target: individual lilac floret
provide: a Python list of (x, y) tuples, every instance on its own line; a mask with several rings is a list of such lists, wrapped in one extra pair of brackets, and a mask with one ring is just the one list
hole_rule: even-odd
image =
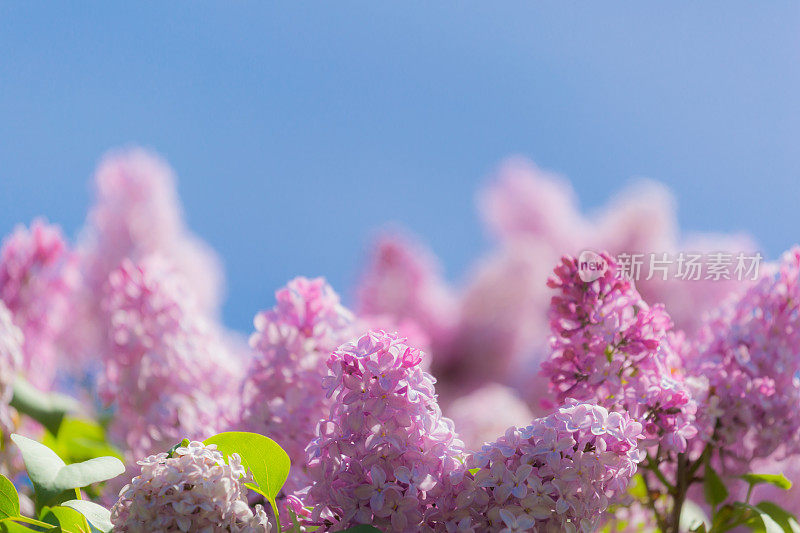
[(318, 421), (328, 416), (332, 401), (326, 396), (321, 384), (328, 371), (326, 364), (329, 354), (340, 345), (353, 337), (353, 315), (340, 304), (339, 297), (322, 278), (310, 280), (299, 276), (276, 293), (277, 304), (272, 309), (259, 313), (254, 320), (256, 329), (249, 340), (254, 353), (243, 388), (243, 424), (247, 430), (267, 435), (278, 441), (287, 452), (294, 466), (284, 490), (289, 493), (308, 484), (302, 467), (305, 457), (305, 448), (314, 437)]
[(551, 388), (560, 404), (570, 398), (595, 402), (612, 410), (627, 411), (644, 425), (647, 445), (660, 444), (666, 449), (682, 452), (687, 450), (687, 440), (697, 434), (695, 419), (697, 406), (682, 380), (680, 369), (668, 366), (680, 360), (674, 356), (668, 332), (671, 327), (671, 320), (660, 305), (649, 307), (641, 298), (630, 281), (617, 275), (616, 264), (606, 253), (600, 256), (609, 268), (597, 279), (589, 282), (580, 279), (578, 259), (565, 256), (547, 285), (558, 290), (551, 303), (550, 321), (553, 334), (551, 358), (542, 365), (542, 373), (550, 379)]
[(782, 457), (800, 453), (800, 378), (800, 280), (800, 247), (786, 252), (779, 263), (763, 270), (758, 282), (739, 297), (730, 300), (708, 319), (700, 334), (692, 371), (709, 379), (709, 401), (704, 411), (709, 417), (708, 424), (715, 428), (713, 444), (719, 449), (723, 464), (733, 472), (742, 471), (754, 459), (768, 457), (776, 452)]
[(56, 371), (57, 343), (69, 320), (71, 309), (71, 297), (78, 281), (74, 257), (57, 226), (36, 219), (29, 229), (20, 225), (4, 242), (0, 255), (0, 299), (12, 314), (14, 321), (24, 333), (22, 372), (31, 382), (44, 389), (51, 387)]
[(122, 489), (118, 500), (111, 512), (111, 519), (115, 532), (146, 533), (157, 531), (267, 533), (271, 531), (271, 524), (260, 505), (253, 510), (247, 504), (245, 482), (247, 473), (237, 454), (230, 455), (227, 462), (214, 445), (205, 446), (200, 442), (191, 442), (186, 446), (178, 447), (170, 458), (166, 452), (150, 456), (138, 462), (141, 467), (141, 473)]
[(485, 445), (480, 451), (468, 457), (462, 485), (456, 486), (451, 503), (441, 502), (443, 509), (455, 509), (447, 523), (447, 531), (458, 531), (461, 524), (467, 524), (475, 531), (535, 531), (594, 532), (607, 516), (606, 512), (611, 505), (621, 503), (625, 497), (628, 484), (643, 457), (637, 442), (642, 436), (642, 425), (629, 417), (627, 413), (610, 412), (599, 406), (571, 401), (551, 415), (534, 420), (532, 425), (522, 428), (511, 427), (495, 442)]
[(404, 322), (416, 322), (434, 346), (439, 348), (448, 342), (457, 318), (457, 305), (455, 296), (442, 278), (441, 268), (433, 254), (420, 243), (400, 233), (388, 233), (381, 236), (374, 245), (370, 260), (357, 291), (357, 311), (359, 316), (389, 316), (398, 326)]
[(9, 405), (13, 395), (13, 387), (16, 376), (20, 369), (22, 362), (22, 347), (24, 338), (20, 329), (13, 323), (11, 313), (0, 300), (0, 440), (7, 442), (8, 435), (15, 430), (12, 418), (12, 411)]
[(239, 378), (237, 362), (226, 350), (217, 331), (194, 305), (192, 296), (185, 288), (183, 279), (163, 258), (152, 256), (137, 264), (126, 260), (109, 278), (103, 303), (109, 337), (99, 387), (100, 397), (116, 409), (110, 432), (113, 439), (126, 445), (131, 457), (142, 457), (168, 447), (186, 437), (199, 438), (210, 435), (228, 427), (231, 410), (236, 408)]
[(182, 216), (182, 210), (177, 195), (174, 175), (170, 167), (158, 157), (142, 149), (132, 149), (110, 153), (100, 163), (95, 176), (96, 202), (89, 214), (83, 236), (82, 253), (84, 258), (88, 289), (96, 293), (102, 290), (110, 273), (126, 258), (136, 262), (151, 254), (157, 253), (166, 257), (187, 280), (187, 288), (204, 311), (216, 312), (222, 293), (222, 274), (219, 260), (209, 248), (186, 229)]
[(319, 426), (319, 435), (307, 448), (308, 471), (313, 483), (308, 495), (308, 502), (313, 505), (312, 520), (326, 529), (339, 529), (361, 523), (372, 524), (384, 531), (420, 531), (441, 494), (448, 492), (446, 477), (460, 466), (459, 455), (462, 444), (454, 433), (452, 421), (443, 417), (436, 401), (434, 379), (419, 368), (423, 353), (406, 344), (403, 338), (380, 331), (371, 331), (354, 342), (343, 345), (332, 354), (328, 361), (329, 373), (323, 383), (333, 403), (330, 414)]

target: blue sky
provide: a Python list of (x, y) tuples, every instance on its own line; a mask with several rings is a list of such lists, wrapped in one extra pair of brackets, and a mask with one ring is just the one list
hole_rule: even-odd
[(0, 3), (0, 234), (42, 213), (74, 236), (90, 201), (89, 180), (98, 158), (110, 148), (134, 143), (151, 147), (167, 158), (176, 170), (189, 225), (223, 256), (229, 280), (225, 322), (247, 331), (254, 311), (272, 304), (272, 292), (294, 275), (324, 275), (347, 296), (371, 231), (388, 222), (401, 223), (420, 235), (442, 258), (450, 278), (457, 280), (488, 244), (474, 207), (474, 195), (496, 164), (507, 155), (521, 154), (570, 178), (584, 207), (600, 206), (629, 179), (643, 175), (667, 183), (677, 195), (684, 230), (749, 231), (771, 257), (799, 240), (800, 170), (800, 4), (785, 2), (629, 3), (566, 5), (554, 2), (231, 2), (85, 2), (75, 5)]

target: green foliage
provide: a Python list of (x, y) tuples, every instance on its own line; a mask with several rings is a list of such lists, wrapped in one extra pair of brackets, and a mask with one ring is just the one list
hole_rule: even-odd
[(62, 422), (56, 434), (47, 432), (41, 442), (51, 449), (68, 463), (80, 462), (103, 456), (110, 456), (122, 459), (121, 453), (107, 441), (105, 429), (95, 421), (80, 419), (67, 416)]
[(10, 403), (20, 414), (26, 415), (37, 421), (53, 434), (57, 434), (64, 417), (69, 413), (74, 412), (79, 408), (76, 400), (68, 396), (56, 393), (44, 393), (23, 380), (19, 378), (15, 380), (13, 397)]
[(71, 500), (63, 503), (63, 506), (73, 509), (78, 512), (87, 519), (90, 524), (96, 529), (104, 533), (110, 532), (113, 528), (111, 521), (110, 511), (102, 506), (92, 502), (81, 500)]
[(19, 496), (17, 491), (12, 482), (7, 478), (0, 474), (0, 520), (11, 517), (19, 516), (20, 511)]
[(74, 510), (67, 507), (59, 506), (45, 508), (42, 513), (42, 519), (48, 523), (52, 523), (60, 527), (63, 532), (68, 533), (90, 533), (91, 530), (83, 515)]
[(123, 463), (118, 459), (113, 457), (100, 457), (81, 462), (68, 465), (52, 450), (46, 446), (33, 440), (14, 433), (11, 438), (20, 449), (27, 469), (28, 475), (35, 490), (37, 508), (41, 510), (45, 506), (53, 506), (70, 499), (74, 499), (78, 489), (85, 486), (110, 479), (122, 474), (125, 470)]
[(783, 474), (757, 474), (749, 473), (742, 476), (742, 479), (748, 482), (749, 485), (754, 486), (761, 484), (770, 484), (784, 490), (789, 490), (792, 486), (792, 482), (786, 478)]
[(242, 432), (223, 432), (205, 440), (204, 445), (214, 444), (224, 456), (229, 456), (235, 453), (239, 455), (243, 466), (252, 473), (255, 484), (249, 483), (245, 486), (264, 496), (271, 504), (277, 522), (278, 512), (276, 499), (288, 476), (291, 464), (288, 454), (273, 440), (265, 436), (254, 433)]
[(710, 465), (709, 463), (706, 463), (704, 478), (704, 494), (706, 500), (714, 509), (728, 498), (729, 494), (728, 490), (714, 469)]

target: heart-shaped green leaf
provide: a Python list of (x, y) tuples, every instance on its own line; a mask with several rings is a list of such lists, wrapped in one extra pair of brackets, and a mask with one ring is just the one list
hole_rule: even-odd
[(12, 482), (7, 478), (0, 474), (0, 520), (6, 518), (19, 516), (20, 510), (18, 493)]
[(214, 444), (221, 453), (226, 457), (235, 453), (239, 455), (243, 466), (252, 472), (253, 479), (263, 495), (269, 499), (275, 499), (286, 480), (290, 469), (290, 459), (284, 450), (273, 440), (260, 434), (244, 432), (225, 432), (206, 439), (204, 445)]
[(104, 533), (110, 532), (113, 528), (111, 521), (110, 511), (101, 505), (89, 501), (81, 500), (70, 500), (61, 505), (73, 509), (83, 515), (93, 527)]
[(753, 486), (760, 484), (770, 484), (775, 486), (784, 490), (789, 490), (792, 486), (792, 482), (782, 474), (754, 474), (750, 473), (742, 476), (743, 479)]
[(784, 529), (767, 513), (755, 506), (741, 502), (736, 502), (735, 506), (749, 510), (755, 515), (753, 519), (755, 529), (767, 533), (784, 533)]
[(14, 433), (11, 438), (20, 449), (22, 454), (29, 477), (36, 493), (37, 507), (40, 508), (45, 505), (54, 505), (66, 500), (74, 498), (75, 490), (88, 485), (110, 479), (124, 473), (125, 468), (121, 460), (111, 457), (102, 457), (83, 462), (66, 465), (60, 457), (48, 447), (33, 440)]

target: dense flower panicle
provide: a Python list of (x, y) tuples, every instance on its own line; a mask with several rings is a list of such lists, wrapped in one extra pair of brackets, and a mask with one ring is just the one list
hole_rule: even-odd
[(237, 403), (239, 371), (238, 361), (229, 354), (218, 332), (193, 305), (192, 295), (185, 289), (183, 278), (162, 258), (153, 255), (136, 264), (127, 260), (108, 278), (103, 305), (109, 336), (98, 389), (101, 399), (115, 407), (115, 415), (109, 432), (117, 442), (126, 444), (131, 456), (141, 457), (169, 447), (186, 436), (197, 439), (227, 428)]
[(47, 389), (52, 385), (56, 369), (57, 343), (69, 320), (71, 309), (71, 298), (79, 280), (74, 255), (69, 249), (58, 227), (36, 219), (29, 229), (19, 226), (4, 242), (0, 255), (0, 299), (10, 311), (14, 321), (23, 332), (24, 336), (22, 371), (30, 381), (42, 388)]
[(164, 161), (142, 149), (132, 149), (109, 154), (98, 167), (95, 178), (96, 202), (88, 217), (81, 249), (85, 265), (88, 290), (98, 292), (102, 290), (110, 273), (126, 258), (136, 262), (151, 254), (157, 253), (166, 257), (187, 280), (187, 288), (193, 295), (201, 309), (212, 312), (217, 309), (222, 293), (222, 278), (220, 262), (213, 251), (191, 234), (185, 227), (175, 185), (175, 178), (172, 171)]
[(483, 446), (481, 450), (468, 456), (460, 484), (455, 485), (449, 502), (443, 501), (442, 509), (450, 510), (446, 524), (446, 531), (487, 531), (594, 532), (603, 521), (610, 506), (624, 501), (628, 484), (644, 455), (637, 443), (642, 437), (642, 425), (629, 417), (627, 413), (610, 412), (597, 405), (569, 401), (555, 412), (523, 428), (511, 427), (496, 441)]
[[(543, 171), (524, 159), (516, 158), (501, 166), (497, 176), (480, 197), (483, 216), (486, 223), (504, 243), (525, 241), (542, 245), (550, 251), (542, 256), (542, 261), (549, 266), (552, 256), (557, 257), (564, 253), (577, 254), (584, 249), (604, 249), (614, 253), (670, 254), (674, 260), (679, 250), (747, 252), (755, 249), (752, 240), (742, 235), (713, 235), (680, 237), (674, 197), (664, 185), (648, 180), (641, 180), (619, 193), (592, 218), (581, 213), (572, 187), (558, 176)], [(677, 327), (688, 332), (694, 332), (700, 324), (703, 312), (713, 309), (732, 291), (747, 285), (747, 281), (728, 279), (710, 281), (703, 278), (689, 281), (680, 279), (673, 263), (665, 280), (658, 273), (648, 280), (646, 274), (638, 282), (639, 291), (647, 303), (664, 303)], [(645, 274), (650, 256), (642, 256)]]
[(375, 243), (370, 262), (357, 290), (357, 310), (359, 316), (381, 315), (390, 317), (395, 323), (412, 322), (417, 323), (435, 347), (446, 344), (452, 332), (456, 318), (457, 308), (455, 296), (442, 278), (441, 269), (432, 253), (419, 243), (401, 234), (384, 234)]
[(513, 389), (495, 383), (491, 383), (455, 400), (444, 412), (452, 419), (458, 431), (459, 437), (465, 444), (466, 448), (470, 450), (480, 449), (483, 444), (493, 441), (509, 427), (526, 425), (536, 417)]
[(333, 402), (329, 417), (319, 423), (318, 436), (307, 447), (307, 465), (313, 484), (308, 494), (308, 502), (313, 505), (312, 520), (330, 530), (360, 523), (373, 524), (380, 529), (395, 531), (419, 531), (429, 515), (438, 511), (434, 504), (447, 490), (445, 475), (458, 469), (462, 444), (455, 435), (452, 422), (443, 417), (436, 401), (434, 379), (419, 368), (423, 353), (405, 344), (404, 338), (380, 331), (371, 331), (353, 342), (344, 345), (332, 353), (328, 361), (329, 372), (322, 383)]
[(692, 372), (709, 380), (709, 403), (704, 411), (710, 425), (715, 428), (715, 443), (719, 448), (724, 465), (734, 471), (744, 469), (754, 459), (768, 457), (778, 450), (785, 456), (800, 453), (800, 378), (800, 280), (800, 248), (794, 248), (785, 254), (778, 264), (763, 270), (757, 283), (741, 295), (730, 300), (708, 319), (696, 344), (696, 355), (692, 360)]
[(142, 472), (121, 490), (119, 499), (112, 509), (111, 519), (115, 532), (148, 533), (156, 531), (266, 533), (271, 532), (271, 525), (262, 507), (257, 505), (254, 512), (247, 504), (245, 485), (247, 473), (237, 453), (230, 456), (227, 461), (214, 445), (206, 446), (196, 441), (177, 448), (171, 457), (165, 452), (150, 456), (138, 462)]
[(308, 482), (302, 467), (305, 455), (305, 448), (315, 435), (318, 421), (328, 416), (331, 403), (322, 387), (322, 381), (328, 370), (326, 364), (329, 354), (341, 344), (353, 337), (354, 316), (340, 304), (339, 297), (323, 278), (311, 279), (300, 277), (293, 280), (275, 294), (277, 302), (274, 308), (260, 313), (255, 318), (256, 331), (249, 340), (254, 353), (244, 384), (242, 424), (247, 430), (271, 436), (287, 451), (294, 466), (285, 490), (289, 492), (302, 488)]
[(542, 365), (542, 373), (548, 378), (559, 403), (569, 398), (595, 402), (610, 409), (627, 411), (644, 425), (647, 445), (658, 443), (680, 453), (687, 449), (687, 440), (697, 434), (695, 416), (697, 405), (684, 382), (681, 369), (668, 366), (681, 360), (674, 355), (668, 332), (671, 327), (671, 320), (660, 305), (648, 306), (638, 294), (630, 280), (617, 275), (617, 266), (607, 253), (600, 255), (609, 267), (596, 281), (586, 282), (580, 278), (578, 260), (565, 256), (547, 285), (557, 291), (551, 302), (552, 357)]
[(9, 405), (13, 395), (13, 387), (15, 378), (21, 367), (22, 361), (22, 347), (24, 338), (20, 329), (13, 323), (11, 313), (0, 300), (0, 431), (3, 442), (14, 428), (11, 409)]

